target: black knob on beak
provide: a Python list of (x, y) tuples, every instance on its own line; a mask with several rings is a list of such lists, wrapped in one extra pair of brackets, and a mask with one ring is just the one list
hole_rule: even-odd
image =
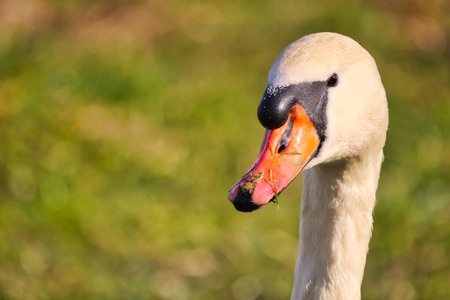
[(271, 87), (268, 87), (265, 92), (261, 101), (258, 108), (258, 118), (261, 124), (266, 128), (272, 130), (281, 127), (288, 119), (290, 110), (296, 104), (296, 99), (294, 95), (289, 88), (279, 88), (275, 89)]

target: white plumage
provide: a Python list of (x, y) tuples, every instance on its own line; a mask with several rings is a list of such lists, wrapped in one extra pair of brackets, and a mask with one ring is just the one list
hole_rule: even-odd
[(259, 155), (252, 167), (230, 191), (229, 198), (237, 210), (247, 212), (257, 209), (271, 201), (297, 176), (301, 170), (305, 170), (303, 187), (299, 252), (295, 272), (295, 281), (291, 299), (361, 299), (360, 291), (373, 222), (372, 215), (382, 160), (388, 122), (388, 110), (385, 92), (374, 60), (368, 52), (352, 39), (335, 33), (318, 33), (306, 36), (287, 46), (277, 57), (269, 73), (269, 83), (258, 109), (258, 117), (262, 125), (267, 128)]
[(295, 281), (291, 299), (360, 299), (361, 294), (360, 290), (373, 222), (372, 214), (375, 203), (375, 197), (382, 160), (388, 122), (388, 111), (385, 93), (375, 62), (368, 52), (352, 39), (335, 33), (319, 33), (303, 37), (285, 48), (277, 58), (269, 74), (269, 84), (273, 86), (283, 86), (308, 81), (321, 80), (334, 72), (339, 74), (339, 83), (329, 94), (327, 110), (327, 125), (326, 138), (317, 157), (313, 158), (305, 168), (303, 187), (299, 252), (295, 272)]

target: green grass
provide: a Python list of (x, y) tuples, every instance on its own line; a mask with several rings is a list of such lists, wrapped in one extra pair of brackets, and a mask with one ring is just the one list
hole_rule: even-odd
[[(256, 109), (267, 82), (267, 73), (275, 57), (287, 44), (308, 33), (320, 31), (336, 31), (353, 37), (374, 55), (387, 91), (390, 111), (390, 124), (375, 213), (374, 229), (362, 289), (363, 299), (450, 299), (450, 141), (447, 136), (450, 129), (450, 69), (449, 48), (422, 51), (414, 41), (414, 28), (408, 30), (408, 11), (400, 6), (392, 8), (381, 0), (373, 5), (356, 1), (298, 3), (294, 1), (188, 2), (58, 1), (36, 2), (38, 10), (48, 15), (30, 27), (9, 27), (10, 38), (0, 38), (0, 299), (122, 298), (131, 299), (287, 299), (290, 294), (297, 249), (301, 180), (297, 179), (278, 199), (280, 208), (272, 204), (250, 215), (237, 213), (227, 199), (227, 192), (254, 161), (263, 136), (263, 129), (256, 119)], [(448, 5), (442, 3), (419, 13), (428, 14), (448, 36)]]

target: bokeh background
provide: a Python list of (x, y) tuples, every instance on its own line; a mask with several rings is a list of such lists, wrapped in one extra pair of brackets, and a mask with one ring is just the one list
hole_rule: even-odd
[(375, 57), (387, 92), (390, 110), (390, 125), (378, 195), (374, 227), (362, 290), (363, 299), (450, 299), (450, 4), (447, 0), (303, 1), (250, 0), (238, 1), (151, 1), (0, 0), (0, 299), (289, 299), (297, 248), (301, 185), (300, 177), (281, 195), (279, 209), (273, 203), (252, 214), (237, 213), (227, 199), (227, 192), (254, 161), (262, 139), (263, 129), (256, 119), (256, 109), (267, 83), (267, 74), (275, 57), (287, 44), (308, 33), (323, 31), (339, 32), (355, 39)]

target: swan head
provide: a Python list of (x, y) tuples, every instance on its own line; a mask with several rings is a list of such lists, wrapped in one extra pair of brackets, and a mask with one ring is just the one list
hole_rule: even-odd
[(276, 199), (277, 195), (304, 169), (311, 168), (317, 165), (364, 155), (369, 151), (381, 151), (385, 141), (388, 119), (388, 113), (386, 96), (375, 61), (367, 51), (351, 38), (335, 33), (318, 33), (305, 36), (287, 46), (277, 57), (269, 73), (269, 82), (258, 108), (258, 119), (267, 130), (258, 156), (252, 167), (230, 191), (229, 199), (239, 211), (250, 212)]

